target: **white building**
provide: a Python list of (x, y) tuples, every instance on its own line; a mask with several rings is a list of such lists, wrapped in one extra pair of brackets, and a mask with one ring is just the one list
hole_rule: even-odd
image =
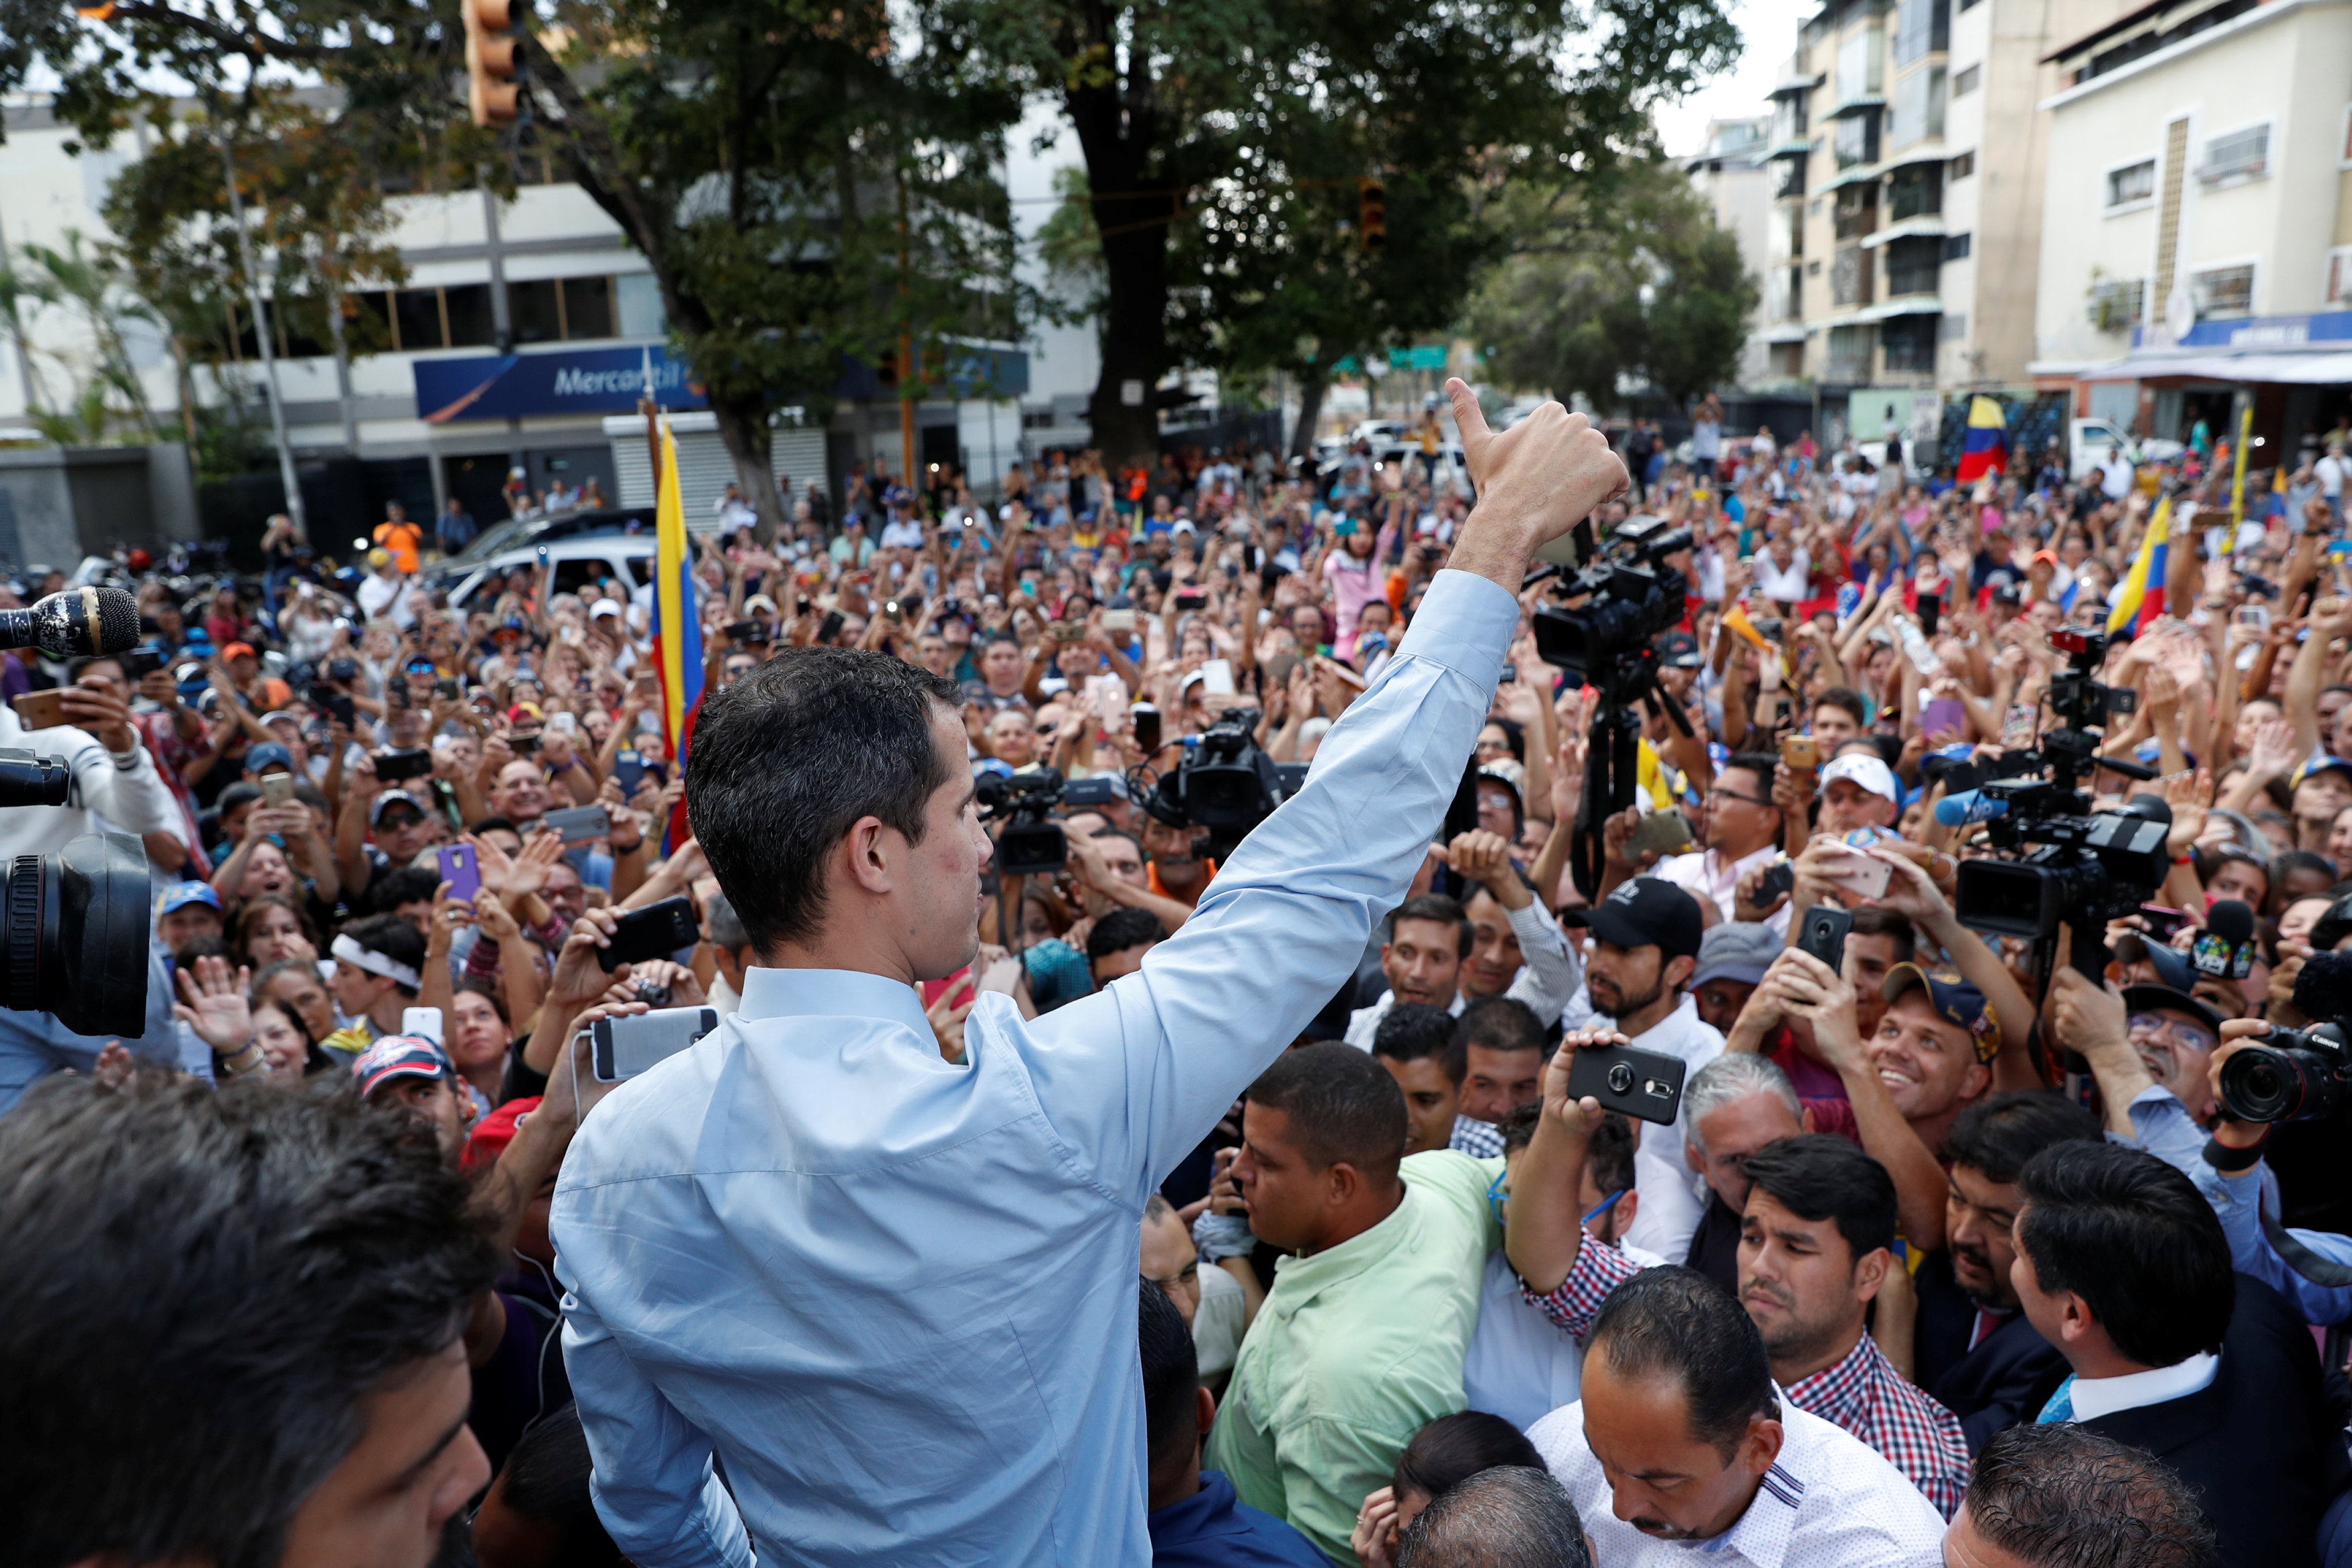
[[(1735, 235), (1745, 268), (1759, 281), (1767, 272), (1769, 257), (1774, 170), (1767, 156), (1769, 117), (1710, 120), (1703, 151), (1682, 161), (1696, 190), (1712, 211), (1717, 226)], [(1752, 389), (1774, 378), (1769, 369), (1765, 304), (1759, 285), (1759, 301), (1748, 318), (1749, 334), (1737, 373), (1737, 384)]]
[(2051, 386), (2080, 383), (2079, 411), (2139, 423), (2148, 434), (2176, 438), (2200, 416), (2219, 432), (2242, 395), (2254, 409), (2257, 434), (2299, 446), (2307, 428), (2332, 426), (2352, 382), (2352, 2), (2336, 0), (2159, 0), (2065, 45), (2053, 55), (2063, 84), (2041, 105), (2052, 129), (2036, 318), (2036, 374)]

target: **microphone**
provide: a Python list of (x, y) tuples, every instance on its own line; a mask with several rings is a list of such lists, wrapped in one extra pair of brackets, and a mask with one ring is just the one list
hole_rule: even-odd
[(98, 587), (65, 590), (38, 601), (28, 609), (0, 611), (0, 650), (31, 646), (58, 658), (125, 652), (139, 645), (140, 620), (135, 597), (121, 589)]
[(2205, 926), (2192, 946), (2190, 956), (2195, 967), (2201, 975), (2242, 980), (2250, 973), (2254, 954), (2255, 921), (2251, 908), (2240, 900), (2218, 900), (2208, 909)]
[(1991, 820), (2007, 813), (2011, 803), (2006, 800), (1985, 795), (1981, 790), (1972, 789), (1940, 800), (1935, 807), (1935, 818), (1939, 824), (1949, 827), (1965, 826)]
[(2313, 954), (2306, 959), (2295, 980), (2293, 998), (2295, 1009), (2313, 1020), (2336, 1020), (2352, 1014), (2352, 953), (2332, 951)]

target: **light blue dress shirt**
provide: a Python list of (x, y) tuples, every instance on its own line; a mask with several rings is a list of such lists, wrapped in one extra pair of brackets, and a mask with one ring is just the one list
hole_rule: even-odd
[(943, 1062), (913, 988), (871, 973), (754, 968), (739, 1010), (700, 1043), (615, 1091), (585, 1123), (564, 1161), (551, 1220), (565, 1297), (565, 1357), (593, 1454), (597, 1509), (621, 1551), (644, 1566), (793, 1564), (1147, 1564), (1150, 1561), (1136, 1305), (1141, 1204), (1351, 973), (1375, 925), (1401, 900), (1452, 801), (1519, 617), (1514, 597), (1481, 577), (1439, 573), (1395, 660), (1326, 737), (1307, 785), (1223, 863), (1193, 916), (1131, 976), (1029, 1023), (1004, 997), (984, 995), (968, 1019), (964, 1064)]

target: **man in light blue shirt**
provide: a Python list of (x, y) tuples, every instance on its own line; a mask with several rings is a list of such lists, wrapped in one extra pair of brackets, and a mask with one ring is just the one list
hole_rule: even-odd
[(1248, 837), (1177, 936), (1154, 947), (1138, 973), (1032, 1022), (992, 992), (971, 1011), (961, 1064), (943, 1061), (913, 982), (951, 975), (971, 958), (987, 840), (978, 824), (953, 687), (910, 664), (853, 650), (785, 653), (705, 703), (688, 768), (688, 813), (702, 850), (759, 955), (737, 1011), (713, 1035), (614, 1092), (582, 1130), (566, 1160), (551, 1218), (564, 1298), (566, 1361), (594, 1461), (594, 1500), (618, 1547), (644, 1568), (791, 1563), (1145, 1564), (1150, 1556), (1136, 1324), (1140, 1210), (1153, 1189), (1349, 975), (1374, 925), (1402, 898), (1443, 821), (1519, 619), (1515, 594), (1533, 551), (1626, 483), (1602, 437), (1555, 405), (1495, 436), (1460, 382), (1448, 383), (1482, 499), (1386, 674), (1329, 733), (1305, 789)]

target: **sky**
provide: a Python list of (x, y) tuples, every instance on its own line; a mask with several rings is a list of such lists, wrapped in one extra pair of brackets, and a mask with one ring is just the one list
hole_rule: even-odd
[(1819, 9), (1819, 0), (1729, 0), (1729, 15), (1742, 33), (1744, 48), (1738, 64), (1681, 102), (1660, 107), (1655, 116), (1664, 151), (1675, 157), (1697, 152), (1705, 141), (1705, 127), (1710, 120), (1748, 117), (1769, 112), (1767, 96), (1783, 63), (1794, 51), (1799, 21)]

